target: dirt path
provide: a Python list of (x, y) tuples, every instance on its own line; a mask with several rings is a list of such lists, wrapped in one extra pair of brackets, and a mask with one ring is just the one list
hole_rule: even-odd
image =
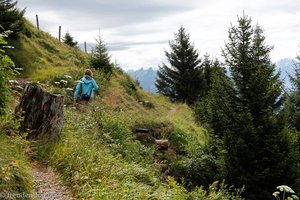
[(31, 174), (34, 180), (34, 188), (36, 192), (33, 196), (37, 199), (48, 200), (69, 200), (74, 199), (71, 194), (67, 187), (63, 185), (61, 179), (60, 181), (59, 177), (50, 167), (36, 163), (34, 163), (32, 167)]

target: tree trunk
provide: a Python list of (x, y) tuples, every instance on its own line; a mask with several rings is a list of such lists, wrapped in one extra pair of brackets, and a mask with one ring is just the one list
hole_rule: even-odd
[(36, 84), (28, 84), (25, 88), (24, 93), (20, 101), (20, 103), (16, 108), (15, 113), (22, 112), (21, 115), (25, 118), (21, 125), (21, 130), (28, 132), (28, 138), (39, 139), (46, 139), (51, 141), (55, 141), (59, 138), (63, 125), (63, 117), (64, 97), (60, 95), (55, 95), (44, 91), (41, 87)]

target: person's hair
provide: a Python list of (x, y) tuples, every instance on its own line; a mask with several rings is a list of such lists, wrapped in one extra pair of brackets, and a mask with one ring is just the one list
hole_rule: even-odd
[(91, 70), (90, 69), (86, 69), (85, 74), (86, 75), (93, 77), (93, 74)]

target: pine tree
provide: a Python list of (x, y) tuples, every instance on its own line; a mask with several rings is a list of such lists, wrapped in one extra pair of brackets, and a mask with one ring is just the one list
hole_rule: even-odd
[(283, 105), (282, 92), (282, 83), (279, 79), (279, 74), (275, 72), (275, 67), (268, 56), (273, 48), (265, 44), (265, 39), (262, 29), (258, 26), (252, 26), (250, 17), (244, 16), (238, 19), (238, 26), (231, 26), (229, 30), (229, 40), (222, 51), (225, 61), (225, 65), (229, 67), (231, 77), (227, 77), (222, 73), (214, 77), (211, 89), (207, 98), (204, 103), (206, 115), (206, 120), (211, 126), (215, 134), (220, 136), (223, 140), (226, 153), (226, 169), (227, 173), (226, 180), (237, 187), (242, 187), (244, 184), (246, 188), (245, 196), (249, 199), (272, 199), (271, 192), (279, 185), (283, 183), (293, 185), (295, 181), (289, 156), (289, 144), (285, 134), (285, 124), (282, 116), (281, 109)]
[(111, 57), (105, 44), (101, 37), (100, 32), (96, 41), (97, 42), (96, 46), (92, 51), (90, 62), (91, 66), (96, 69), (100, 69), (104, 71), (106, 74), (110, 74), (112, 71), (112, 65), (111, 60), (110, 62)]
[(78, 43), (79, 42), (73, 40), (75, 39), (69, 34), (71, 33), (67, 32), (64, 37), (63, 40), (64, 43), (72, 47), (76, 47)]
[(225, 72), (221, 66), (220, 62), (216, 59), (214, 60), (209, 58), (211, 57), (207, 54), (203, 56), (204, 57), (202, 65), (203, 73), (202, 93), (201, 97), (205, 96), (208, 92), (210, 89), (212, 85), (212, 78), (215, 71)]
[[(300, 177), (300, 167), (299, 169), (300, 163), (300, 63), (295, 61), (294, 66), (294, 74), (292, 77), (290, 74), (290, 79), (292, 83), (292, 89), (287, 94), (287, 100), (285, 105), (285, 109), (287, 114), (287, 121), (289, 129), (290, 134), (291, 142), (293, 145), (292, 151), (293, 150), (292, 160), (295, 167), (294, 171), (293, 171), (296, 176)], [(300, 182), (299, 184), (300, 179), (298, 179), (298, 183), (292, 188), (296, 189), (300, 190)], [(300, 56), (298, 56), (296, 60), (300, 61)]]
[(8, 36), (11, 38), (15, 38), (17, 37), (19, 32), (21, 32), (24, 28), (24, 21), (23, 16), (25, 12), (25, 9), (21, 10), (15, 7), (17, 3), (17, 1), (7, 0), (0, 0), (0, 25), (2, 26), (2, 30), (0, 30), (0, 31), (9, 30), (13, 32)]
[[(290, 76), (290, 79), (293, 85), (293, 88), (291, 92), (289, 93), (287, 101), (287, 106), (286, 104), (288, 115), (288, 121), (290, 128), (297, 130), (295, 131), (300, 131), (300, 62), (299, 64), (298, 62), (294, 64), (294, 76)], [(300, 61), (300, 56), (299, 57), (298, 55), (297, 60)]]
[(265, 38), (262, 30), (259, 26), (253, 27), (250, 18), (244, 16), (238, 19), (238, 27), (232, 26), (229, 30), (229, 41), (222, 52), (225, 59), (225, 64), (229, 66), (235, 88), (236, 97), (235, 100), (235, 114), (237, 121), (233, 125), (229, 132), (224, 136), (224, 141), (228, 154), (227, 162), (228, 170), (228, 180), (232, 183), (238, 186), (246, 185), (246, 192), (249, 199), (271, 199), (269, 193), (278, 185), (282, 183), (293, 184), (293, 180), (290, 180), (288, 157), (289, 155), (288, 142), (284, 135), (285, 125), (279, 110), (283, 106), (282, 91), (282, 83), (279, 79), (279, 73), (275, 74), (275, 66), (271, 61), (269, 55), (273, 48), (265, 44)]
[(175, 35), (174, 41), (170, 41), (169, 44), (171, 49), (170, 52), (164, 51), (170, 65), (170, 67), (163, 63), (162, 66), (159, 66), (158, 74), (158, 78), (156, 84), (158, 92), (166, 96), (173, 101), (186, 102), (184, 103), (192, 104), (196, 100), (202, 89), (203, 72), (201, 66), (201, 61), (198, 54), (196, 49), (194, 47), (190, 42), (189, 34), (187, 34), (185, 30), (182, 26)]
[(223, 137), (226, 132), (231, 128), (233, 123), (236, 121), (235, 117), (235, 93), (233, 84), (229, 77), (226, 76), (227, 70), (218, 64), (209, 70), (211, 70), (209, 77), (209, 89), (207, 93), (203, 98), (199, 98), (195, 104), (194, 109), (197, 120), (203, 124), (209, 125), (218, 137)]

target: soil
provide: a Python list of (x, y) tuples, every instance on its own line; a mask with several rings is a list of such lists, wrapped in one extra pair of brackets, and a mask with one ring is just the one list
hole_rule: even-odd
[(35, 192), (34, 196), (38, 199), (47, 200), (73, 200), (72, 194), (69, 189), (69, 188), (64, 185), (58, 175), (51, 167), (37, 163), (33, 163), (32, 167), (31, 174), (34, 180), (34, 186)]

